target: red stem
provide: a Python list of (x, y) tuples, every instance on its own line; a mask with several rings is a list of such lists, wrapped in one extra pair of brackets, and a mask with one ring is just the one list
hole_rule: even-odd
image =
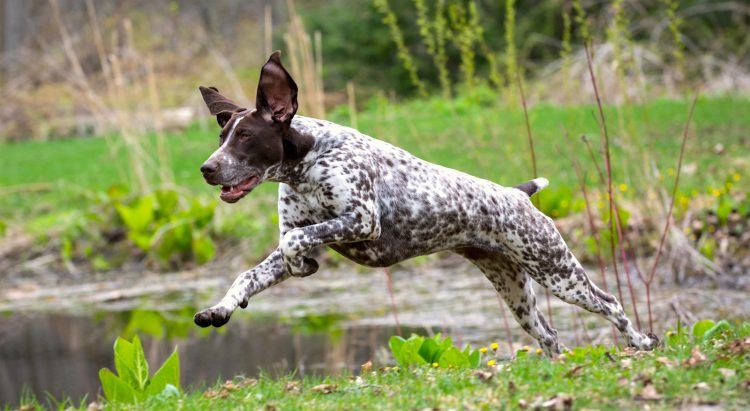
[(397, 306), (395, 300), (392, 284), (392, 276), (389, 268), (385, 267), (384, 270), (386, 275), (387, 281), (387, 289), (390, 297), (393, 316), (396, 324), (398, 336), (402, 336), (402, 332), (398, 316)]

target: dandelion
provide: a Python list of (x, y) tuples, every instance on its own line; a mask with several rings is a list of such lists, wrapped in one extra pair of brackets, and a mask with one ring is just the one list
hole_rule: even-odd
[(433, 368), (438, 368), (439, 366), (440, 365), (436, 362), (433, 362), (432, 365)]
[(486, 347), (482, 347), (478, 350), (481, 352), (479, 353), (486, 354), (488, 350)]
[(522, 348), (523, 351), (527, 352), (531, 351), (531, 348), (529, 346), (525, 345)]
[(619, 186), (620, 191), (622, 192), (626, 192), (628, 189), (628, 185), (624, 183), (621, 183)]
[(713, 196), (718, 198), (721, 194), (721, 190), (716, 188), (712, 189), (712, 194)]
[(732, 177), (733, 181), (737, 182), (739, 181), (741, 176), (740, 175), (739, 173), (735, 172)]
[(499, 348), (499, 344), (495, 342), (493, 342), (490, 346), (493, 351), (495, 351)]
[(496, 364), (496, 360), (492, 359), (494, 360), (489, 360), (487, 363), (488, 367), (489, 365), (490, 367), (495, 365)]
[(543, 351), (542, 350), (541, 348), (537, 348), (535, 351), (535, 352), (537, 355), (541, 355)]

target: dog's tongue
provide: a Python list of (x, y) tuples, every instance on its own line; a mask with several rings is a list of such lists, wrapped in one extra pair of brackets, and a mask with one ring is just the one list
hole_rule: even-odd
[(253, 188), (259, 178), (257, 176), (253, 176), (237, 185), (231, 186), (222, 186), (221, 191), (222, 197), (227, 197), (229, 198), (241, 195)]

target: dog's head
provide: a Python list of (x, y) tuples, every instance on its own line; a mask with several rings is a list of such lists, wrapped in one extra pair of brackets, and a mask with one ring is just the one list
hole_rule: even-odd
[(280, 53), (276, 50), (262, 68), (257, 92), (255, 109), (243, 108), (222, 95), (213, 87), (198, 87), (211, 114), (215, 116), (222, 129), (220, 135), (220, 146), (203, 164), (200, 169), (207, 183), (221, 186), (220, 199), (231, 204), (238, 201), (261, 183), (268, 168), (282, 162), (289, 154), (288, 135), (291, 121), (297, 110), (297, 87), (293, 79), (281, 64)]

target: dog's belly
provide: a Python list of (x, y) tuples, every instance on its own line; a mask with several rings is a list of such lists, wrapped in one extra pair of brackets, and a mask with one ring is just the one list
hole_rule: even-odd
[(464, 246), (466, 242), (461, 236), (457, 236), (452, 232), (437, 229), (432, 223), (420, 226), (416, 224), (408, 224), (397, 227), (386, 221), (381, 227), (381, 234), (378, 239), (347, 243), (331, 244), (331, 248), (354, 262), (371, 267), (386, 267), (417, 256), (430, 254), (441, 251), (453, 249)]

